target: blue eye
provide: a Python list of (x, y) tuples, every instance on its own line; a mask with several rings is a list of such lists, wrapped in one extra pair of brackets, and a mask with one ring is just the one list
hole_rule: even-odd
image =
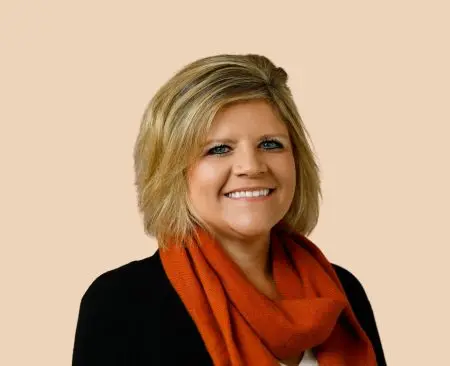
[(276, 140), (265, 140), (261, 143), (263, 144), (270, 143), (270, 144), (274, 144), (275, 146), (274, 148), (270, 148), (268, 149), (281, 148), (284, 146), (281, 143)]
[[(229, 146), (224, 144), (220, 144), (208, 150), (207, 155), (224, 155), (227, 151), (222, 150), (231, 148)], [(272, 150), (280, 148), (283, 148), (283, 146), (279, 141), (271, 139), (272, 140), (265, 140), (260, 143), (266, 146), (263, 148), (267, 150)]]
[(228, 146), (223, 144), (219, 145), (218, 145), (214, 147), (209, 150), (208, 151), (208, 155), (221, 155), (224, 153), (217, 153), (218, 149), (221, 149), (228, 148)]

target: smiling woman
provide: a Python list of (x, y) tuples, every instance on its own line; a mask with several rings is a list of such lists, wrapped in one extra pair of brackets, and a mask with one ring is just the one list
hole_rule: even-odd
[(200, 59), (184, 67), (162, 86), (151, 100), (143, 116), (134, 152), (138, 206), (143, 216), (144, 232), (157, 238), (159, 249), (151, 257), (129, 263), (100, 275), (89, 287), (82, 299), (73, 353), (73, 365), (301, 365), (385, 365), (384, 355), (370, 303), (361, 284), (350, 272), (335, 264), (330, 263), (318, 247), (307, 238), (317, 224), (321, 194), (319, 170), (307, 133), (287, 85), (287, 73), (262, 55), (218, 55)]

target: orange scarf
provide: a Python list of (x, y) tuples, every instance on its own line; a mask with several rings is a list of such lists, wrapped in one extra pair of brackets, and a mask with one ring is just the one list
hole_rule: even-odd
[(359, 324), (345, 295), (344, 290), (332, 266), (316, 245), (302, 235), (282, 230), (285, 225), (279, 223), (271, 231), (271, 243), (272, 275), (281, 300), (271, 300), (256, 289), (218, 243), (204, 230), (196, 228), (202, 245), (195, 245), (195, 239), (189, 238), (184, 249), (171, 242), (168, 249), (160, 251), (161, 260), (168, 277), (194, 321), (213, 361), (216, 366), (228, 365), (237, 366), (245, 365), (278, 366), (278, 360), (287, 359), (298, 356), (304, 351), (311, 348), (320, 366), (376, 366), (375, 354), (370, 341)]

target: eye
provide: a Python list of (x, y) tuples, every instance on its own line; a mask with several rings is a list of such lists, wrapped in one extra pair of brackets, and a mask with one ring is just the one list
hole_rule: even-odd
[(274, 139), (269, 139), (271, 140), (265, 140), (261, 143), (264, 144), (273, 144), (271, 145), (275, 147), (269, 148), (267, 149), (272, 150), (278, 148), (282, 148), (283, 146), (280, 142)]
[[(214, 147), (208, 150), (207, 154), (210, 155), (222, 155), (224, 153), (222, 149), (229, 148), (227, 145), (223, 144), (220, 145), (214, 146)], [(222, 151), (222, 153), (218, 152), (221, 151)]]

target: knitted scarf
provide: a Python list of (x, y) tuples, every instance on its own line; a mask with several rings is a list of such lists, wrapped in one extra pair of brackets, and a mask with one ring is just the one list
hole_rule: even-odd
[(160, 251), (162, 263), (169, 279), (194, 321), (215, 366), (242, 366), (246, 365), (279, 366), (278, 360), (288, 359), (299, 356), (303, 351), (311, 348), (320, 366), (376, 366), (375, 354), (369, 339), (359, 324), (351, 308), (342, 286), (331, 264), (317, 246), (304, 236), (287, 229), (287, 225), (278, 223), (270, 232), (270, 257), (273, 279), (280, 297), (273, 301), (256, 289), (215, 239), (205, 231), (197, 227), (198, 239), (187, 238), (184, 248), (171, 242), (167, 249)]

